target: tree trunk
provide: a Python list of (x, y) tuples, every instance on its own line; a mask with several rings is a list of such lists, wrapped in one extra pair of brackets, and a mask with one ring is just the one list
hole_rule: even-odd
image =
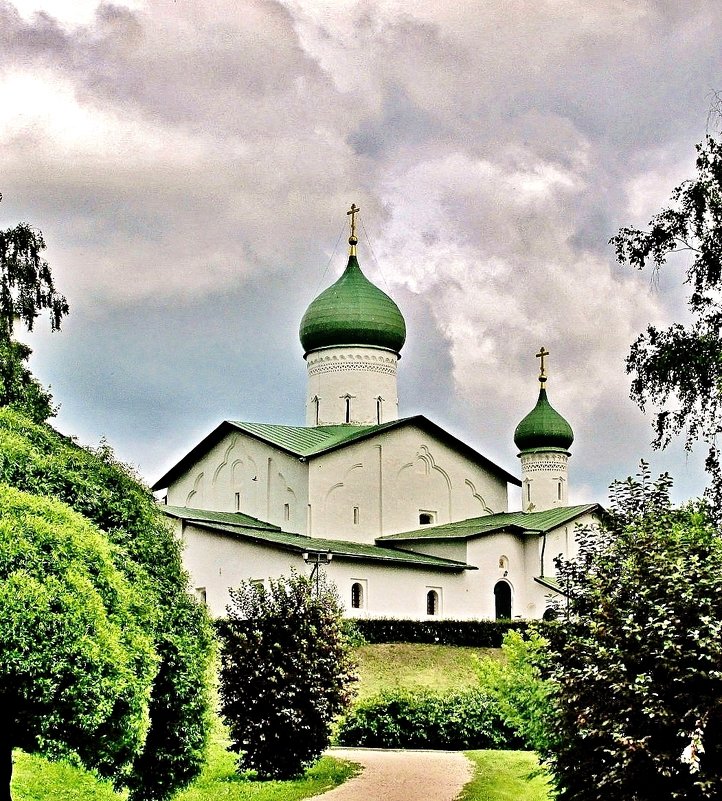
[(12, 739), (8, 732), (0, 732), (0, 801), (12, 801), (11, 792), (11, 783), (13, 768), (13, 748)]

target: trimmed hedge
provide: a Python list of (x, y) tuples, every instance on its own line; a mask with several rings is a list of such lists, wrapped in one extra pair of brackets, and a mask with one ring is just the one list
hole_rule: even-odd
[(337, 731), (337, 742), (342, 746), (393, 748), (414, 748), (460, 750), (473, 749), (512, 749), (523, 747), (520, 738), (503, 722), (497, 702), (481, 689), (442, 694), (426, 691), (393, 690), (385, 692), (359, 704), (341, 722)]
[[(358, 633), (368, 644), (399, 642), (494, 648), (501, 647), (504, 635), (510, 630), (525, 632), (531, 621), (518, 620), (413, 620), (386, 618), (356, 618), (353, 622)], [(535, 627), (543, 626), (543, 622), (534, 620)]]

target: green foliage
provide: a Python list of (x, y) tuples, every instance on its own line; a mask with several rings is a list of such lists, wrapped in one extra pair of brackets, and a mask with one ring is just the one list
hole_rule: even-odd
[(502, 649), (505, 657), (503, 661), (486, 658), (478, 661), (477, 671), (481, 687), (495, 698), (504, 722), (521, 737), (526, 747), (541, 753), (549, 752), (555, 744), (553, 721), (556, 711), (553, 699), (553, 685), (542, 676), (547, 664), (548, 640), (536, 631), (530, 630), (525, 634), (511, 630), (505, 635)]
[(7, 406), (22, 412), (38, 423), (55, 415), (51, 396), (32, 375), (25, 365), (32, 351), (29, 347), (13, 339), (13, 330), (17, 321), (23, 323), (31, 331), (37, 318), (44, 310), (49, 313), (52, 330), (57, 330), (69, 309), (66, 299), (56, 291), (49, 265), (40, 255), (46, 246), (42, 234), (24, 223), (0, 232), (0, 406)]
[(510, 630), (525, 630), (529, 621), (517, 620), (512, 621), (490, 620), (405, 620), (392, 618), (360, 618), (355, 621), (356, 629), (367, 643), (384, 643), (399, 642), (495, 648), (500, 647), (505, 633)]
[(11, 338), (14, 321), (19, 318), (31, 331), (36, 319), (42, 311), (49, 311), (52, 330), (57, 330), (69, 309), (66, 299), (56, 291), (49, 265), (40, 255), (46, 246), (42, 233), (25, 223), (21, 223), (14, 227), (0, 232), (0, 340), (7, 341)]
[(337, 732), (337, 739), (340, 745), (353, 746), (391, 748), (463, 749), (468, 748), (508, 748), (517, 746), (520, 742), (502, 720), (498, 705), (489, 693), (476, 689), (446, 693), (426, 691), (392, 690), (361, 702), (343, 719)]
[(297, 776), (323, 752), (329, 741), (331, 724), (336, 716), (345, 710), (351, 698), (351, 685), (355, 679), (349, 646), (345, 639), (341, 605), (335, 591), (321, 581), (317, 593), (315, 584), (306, 577), (293, 573), (290, 577), (269, 581), (269, 588), (249, 582), (232, 591), (227, 619), (219, 622), (222, 663), (220, 677), (221, 712), (231, 732), (232, 748), (240, 754), (239, 767), (243, 770), (254, 770), (261, 779), (285, 779)]
[(474, 777), (463, 789), (457, 801), (550, 801), (551, 797), (548, 777), (539, 767), (538, 759), (533, 753), (514, 751), (470, 751), (465, 754), (474, 764)]
[(72, 757), (121, 785), (146, 737), (151, 684), (158, 667), (149, 630), (153, 628), (154, 611), (142, 593), (131, 586), (143, 586), (146, 577), (82, 517), (58, 502), (31, 496), (0, 483), (0, 655), (0, 707), (3, 711), (3, 742), (54, 757)]
[(32, 351), (28, 346), (13, 340), (5, 341), (0, 340), (0, 406), (6, 406), (22, 413), (35, 422), (40, 423), (55, 415), (56, 411), (52, 404), (52, 397), (34, 377), (26, 365), (28, 359)]
[(545, 633), (550, 642), (549, 673), (558, 707), (555, 748), (546, 752), (561, 800), (598, 801), (615, 798), (649, 801), (660, 799), (710, 799), (722, 796), (722, 539), (698, 504), (674, 510), (669, 501), (669, 477), (652, 482), (645, 464), (638, 480), (629, 479), (612, 487), (612, 517), (605, 530), (580, 530), (578, 559), (557, 565), (561, 584), (570, 590), (562, 622)]
[(117, 463), (106, 445), (93, 452), (81, 448), (46, 425), (37, 425), (9, 409), (0, 409), (0, 481), (36, 495), (52, 496), (63, 501), (103, 530), (116, 547), (116, 554), (125, 554), (126, 570), (138, 565), (143, 578), (143, 593), (155, 612), (150, 630), (159, 665), (150, 700), (150, 725), (144, 748), (135, 761), (129, 780), (131, 799), (150, 801), (166, 798), (176, 789), (185, 785), (199, 773), (203, 762), (209, 727), (209, 670), (212, 636), (206, 613), (187, 593), (187, 578), (182, 568), (180, 547), (152, 496), (125, 467)]
[(684, 280), (692, 288), (688, 299), (691, 321), (687, 326), (677, 323), (662, 331), (651, 325), (634, 343), (627, 361), (627, 371), (634, 375), (630, 396), (644, 409), (649, 403), (655, 407), (655, 445), (665, 447), (673, 436), (683, 432), (687, 449), (701, 439), (709, 447), (706, 465), (713, 481), (708, 493), (714, 511), (722, 509), (722, 476), (716, 438), (722, 429), (722, 297), (722, 142), (711, 135), (697, 146), (696, 176), (675, 188), (672, 193), (672, 205), (652, 217), (647, 230), (624, 228), (612, 239), (619, 262), (641, 269), (651, 263), (656, 271), (664, 265), (671, 254), (681, 251), (691, 254)]

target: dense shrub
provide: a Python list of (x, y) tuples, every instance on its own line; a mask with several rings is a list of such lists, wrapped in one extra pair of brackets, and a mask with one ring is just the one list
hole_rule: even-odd
[(360, 703), (342, 720), (337, 733), (338, 744), (348, 746), (395, 748), (459, 749), (498, 749), (518, 747), (520, 741), (503, 722), (497, 703), (490, 695), (482, 690), (475, 689), (442, 694), (426, 691), (395, 690), (386, 692)]
[(417, 620), (386, 618), (359, 618), (354, 621), (356, 629), (366, 642), (373, 644), (397, 642), (418, 643), (478, 647), (501, 647), (505, 633), (510, 630), (525, 631), (530, 621), (520, 620), (508, 621), (486, 620)]
[(538, 752), (548, 753), (555, 743), (554, 728), (555, 705), (553, 700), (554, 688), (550, 681), (544, 677), (547, 665), (548, 640), (532, 628), (526, 634), (511, 630), (505, 635), (502, 647), (505, 659), (478, 658), (477, 670), (481, 687), (495, 698), (502, 719), (523, 740), (525, 747)]
[(239, 769), (256, 771), (259, 778), (287, 779), (297, 776), (320, 755), (329, 743), (331, 725), (336, 716), (345, 710), (352, 696), (351, 687), (355, 679), (350, 647), (344, 634), (342, 611), (336, 592), (323, 581), (317, 585), (307, 577), (292, 573), (290, 577), (270, 580), (268, 588), (259, 583), (247, 582), (230, 592), (231, 602), (227, 609), (228, 617), (218, 624), (221, 641), (221, 662), (220, 685), (221, 711), (230, 729), (233, 750), (239, 753)]
[(153, 686), (149, 710), (150, 726), (143, 750), (134, 763), (128, 782), (133, 800), (152, 801), (165, 798), (194, 778), (202, 768), (209, 729), (210, 702), (209, 677), (212, 635), (206, 611), (188, 594), (187, 577), (182, 567), (180, 547), (151, 494), (123, 465), (118, 464), (107, 446), (89, 452), (44, 424), (35, 424), (16, 412), (0, 408), (0, 481), (32, 494), (60, 499), (104, 531), (126, 562), (141, 567), (142, 590), (154, 612), (151, 622), (153, 646), (160, 662)]
[(669, 476), (653, 482), (645, 465), (638, 481), (631, 479), (612, 488), (612, 517), (604, 530), (585, 529), (578, 534), (579, 558), (558, 564), (558, 573), (569, 594), (559, 626), (548, 630), (550, 674), (559, 711), (556, 718), (557, 740), (548, 758), (561, 801), (604, 801), (615, 798), (637, 801), (721, 799), (722, 793), (722, 539), (701, 505), (673, 509), (669, 499)]
[(148, 725), (148, 704), (158, 662), (149, 632), (154, 611), (141, 590), (143, 577), (139, 570), (120, 569), (123, 557), (93, 525), (62, 503), (18, 491), (0, 483), (0, 707), (3, 716), (0, 734), (1, 798), (9, 798), (9, 771), (13, 746), (52, 757), (71, 757), (122, 785), (145, 741)]

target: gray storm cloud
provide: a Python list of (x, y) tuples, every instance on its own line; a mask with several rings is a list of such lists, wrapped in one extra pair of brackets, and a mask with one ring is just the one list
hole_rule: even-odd
[[(711, 91), (720, 87), (718, 58), (722, 21), (714, 3), (588, 2), (435, 3), (427, 2), (151, 2), (136, 10), (102, 3), (91, 24), (67, 26), (45, 13), (28, 19), (0, 0), (0, 99), (9, 111), (1, 122), (3, 225), (27, 218), (44, 230), (59, 283), (74, 306), (64, 334), (35, 336), (35, 368), (63, 404), (60, 426), (91, 440), (104, 434), (151, 479), (186, 445), (219, 417), (301, 422), (305, 372), (295, 331), (304, 307), (343, 265), (342, 244), (324, 275), (352, 200), (362, 207), (361, 261), (368, 275), (401, 300), (412, 342), (402, 363), (402, 408), (446, 419), (456, 430), (514, 470), (513, 426), (535, 401), (535, 350), (543, 343), (552, 351), (553, 399), (578, 430), (578, 483), (598, 498), (612, 478), (631, 472), (651, 437), (646, 421), (630, 405), (623, 361), (630, 342), (648, 322), (664, 322), (679, 306), (679, 292), (651, 292), (647, 278), (618, 268), (607, 242), (620, 225), (645, 222), (691, 169), (694, 143), (702, 138)], [(426, 352), (429, 365), (408, 364)]]

